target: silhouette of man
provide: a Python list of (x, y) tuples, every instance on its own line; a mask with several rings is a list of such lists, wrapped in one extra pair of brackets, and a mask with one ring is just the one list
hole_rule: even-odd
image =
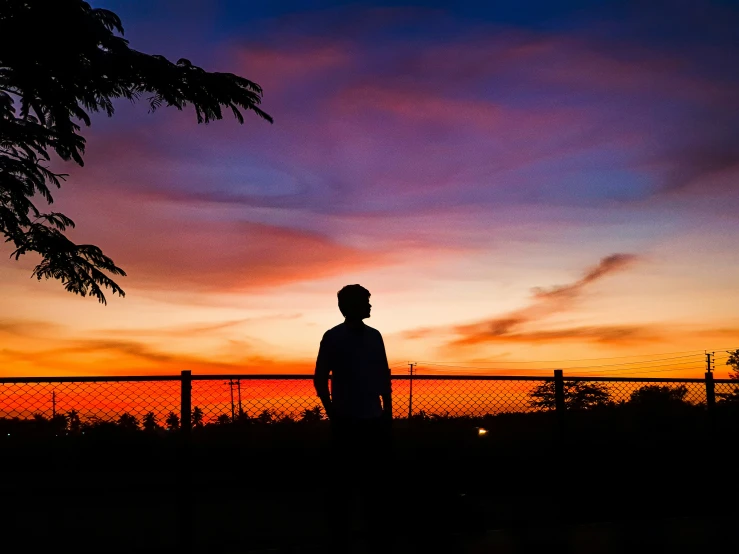
[[(388, 454), (392, 408), (390, 371), (383, 340), (379, 331), (364, 324), (363, 320), (370, 317), (369, 291), (357, 284), (344, 286), (338, 293), (338, 306), (346, 321), (325, 332), (320, 345), (314, 377), (315, 388), (330, 421), (332, 434), (332, 463), (336, 471), (332, 472), (329, 500), (329, 517), (334, 549), (338, 552), (348, 551), (352, 503), (352, 489), (359, 488), (365, 518), (369, 526), (369, 540), (375, 547), (382, 548), (387, 524), (384, 516), (387, 511), (382, 504), (388, 488), (386, 469), (389, 465)], [(329, 374), (332, 378), (329, 391)]]

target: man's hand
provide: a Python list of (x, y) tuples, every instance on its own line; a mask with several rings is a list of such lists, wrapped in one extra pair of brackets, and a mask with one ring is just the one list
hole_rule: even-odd
[(322, 395), (320, 399), (323, 405), (324, 411), (326, 415), (329, 420), (334, 420), (335, 412), (331, 398), (327, 395)]
[(392, 421), (392, 398), (390, 392), (385, 392), (387, 393), (381, 395), (382, 401), (383, 412), (382, 413), (382, 418), (388, 422)]

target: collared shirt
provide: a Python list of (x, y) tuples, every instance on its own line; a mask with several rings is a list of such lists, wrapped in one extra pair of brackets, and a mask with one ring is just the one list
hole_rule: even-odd
[(321, 342), (317, 359), (314, 380), (314, 385), (319, 396), (328, 396), (328, 376), (331, 375), (331, 396), (333, 408), (338, 415), (351, 418), (366, 419), (380, 417), (382, 413), (381, 395), (391, 393), (390, 372), (383, 340), (379, 331), (364, 324), (354, 328), (343, 323), (325, 332)]

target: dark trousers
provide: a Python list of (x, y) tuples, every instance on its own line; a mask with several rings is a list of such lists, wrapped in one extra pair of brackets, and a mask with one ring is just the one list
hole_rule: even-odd
[(328, 501), (328, 518), (334, 552), (347, 552), (351, 533), (351, 517), (354, 505), (354, 498), (359, 497), (365, 530), (368, 542), (376, 551), (388, 551), (384, 547), (390, 534), (391, 516), (387, 513), (390, 490), (391, 440), (391, 421), (385, 418), (367, 419), (334, 418), (331, 422), (331, 472)]

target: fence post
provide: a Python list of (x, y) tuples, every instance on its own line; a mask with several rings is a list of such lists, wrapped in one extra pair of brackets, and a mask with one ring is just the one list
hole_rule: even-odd
[(180, 442), (179, 466), (178, 471), (179, 477), (175, 495), (177, 499), (179, 536), (178, 553), (193, 553), (193, 523), (190, 486), (191, 486), (189, 469), (191, 464), (190, 455), (191, 411), (191, 401), (192, 379), (191, 370), (182, 370), (181, 375)]
[(180, 419), (181, 431), (186, 438), (190, 433), (191, 429), (191, 401), (192, 381), (191, 370), (183, 370), (181, 373), (181, 412)]
[(713, 378), (713, 374), (710, 370), (705, 373), (706, 400), (707, 410), (710, 424), (713, 425), (714, 421), (715, 413), (716, 402), (715, 393), (715, 384)]
[(555, 407), (560, 433), (563, 437), (564, 432), (565, 412), (566, 406), (564, 392), (564, 387), (563, 370), (559, 369), (554, 370), (554, 385)]

